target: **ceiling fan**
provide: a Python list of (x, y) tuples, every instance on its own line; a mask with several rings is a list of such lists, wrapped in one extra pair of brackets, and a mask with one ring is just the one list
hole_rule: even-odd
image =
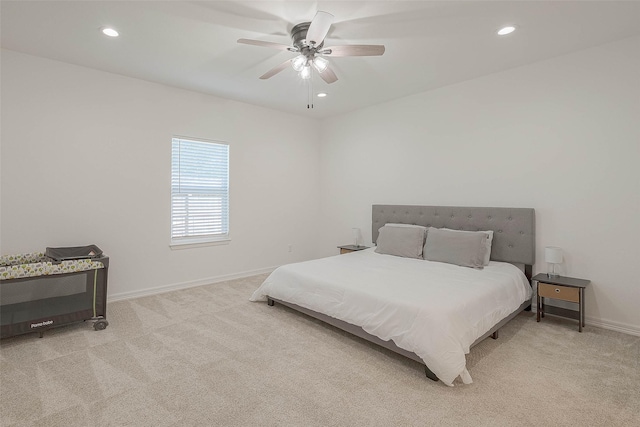
[(385, 51), (385, 45), (344, 45), (328, 47), (324, 47), (325, 38), (333, 21), (334, 16), (328, 12), (318, 11), (311, 22), (305, 22), (295, 25), (291, 31), (292, 46), (276, 43), (242, 38), (237, 40), (238, 43), (265, 47), (293, 52), (300, 54), (273, 68), (262, 75), (259, 79), (267, 79), (279, 73), (291, 65), (299, 74), (302, 79), (310, 79), (313, 66), (326, 83), (331, 84), (339, 79), (329, 65), (328, 57), (365, 56), (381, 56)]

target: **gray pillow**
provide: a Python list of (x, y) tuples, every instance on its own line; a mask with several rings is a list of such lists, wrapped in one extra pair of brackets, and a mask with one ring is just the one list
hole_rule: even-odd
[(477, 233), (483, 233), (487, 235), (487, 238), (484, 243), (486, 248), (483, 261), (484, 266), (489, 266), (492, 244), (493, 236), (494, 232), (492, 230), (486, 231), (472, 231), (454, 230), (446, 228), (442, 228), (439, 230), (447, 230), (455, 232), (470, 233), (468, 232)]
[(486, 251), (487, 250), (486, 241), (488, 237), (486, 233), (441, 229), (431, 227), (428, 230), (423, 252), (424, 259), (434, 261), (481, 269), (483, 268)]
[(387, 224), (379, 229), (379, 235), (377, 241), (377, 246), (375, 252), (382, 254), (394, 255), (396, 256), (421, 259), (426, 229), (423, 227), (392, 226)]

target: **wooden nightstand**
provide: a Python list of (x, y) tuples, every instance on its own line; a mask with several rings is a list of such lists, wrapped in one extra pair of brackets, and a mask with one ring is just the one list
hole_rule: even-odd
[(361, 245), (357, 246), (353, 245), (343, 245), (338, 247), (340, 250), (340, 254), (344, 254), (352, 252), (360, 251), (361, 250), (368, 249), (369, 247)]
[[(578, 320), (580, 333), (585, 325), (584, 316), (584, 289), (591, 282), (589, 280), (560, 276), (550, 278), (546, 273), (539, 273), (531, 279), (537, 282), (537, 322), (540, 322), (541, 317), (544, 317), (545, 311), (550, 314), (571, 318)], [(556, 299), (578, 304), (578, 311), (549, 306), (545, 307), (544, 302), (544, 298)]]

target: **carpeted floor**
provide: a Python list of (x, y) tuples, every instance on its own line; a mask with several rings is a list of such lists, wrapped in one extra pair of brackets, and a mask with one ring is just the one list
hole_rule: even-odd
[(89, 322), (48, 331), (41, 340), (36, 333), (0, 341), (0, 406), (2, 426), (270, 426), (530, 426), (640, 426), (640, 338), (588, 326), (579, 334), (575, 322), (549, 317), (537, 324), (533, 313), (523, 313), (501, 330), (499, 340), (488, 339), (472, 349), (466, 363), (475, 383), (451, 388), (426, 379), (421, 365), (370, 344), (283, 307), (249, 302), (248, 298), (264, 279), (264, 275), (113, 303), (108, 306), (109, 328), (96, 332)]

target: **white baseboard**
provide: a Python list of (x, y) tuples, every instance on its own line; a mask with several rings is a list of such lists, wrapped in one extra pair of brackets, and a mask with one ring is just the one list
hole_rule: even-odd
[(640, 328), (634, 326), (611, 321), (591, 318), (587, 316), (585, 319), (585, 324), (599, 327), (605, 329), (616, 331), (635, 336), (640, 336)]
[(111, 302), (153, 295), (183, 289), (206, 285), (230, 280), (248, 277), (271, 272), (278, 267), (270, 267), (266, 268), (219, 276), (212, 277), (158, 287), (151, 288), (135, 291), (119, 293), (111, 295), (108, 295), (107, 301)]

